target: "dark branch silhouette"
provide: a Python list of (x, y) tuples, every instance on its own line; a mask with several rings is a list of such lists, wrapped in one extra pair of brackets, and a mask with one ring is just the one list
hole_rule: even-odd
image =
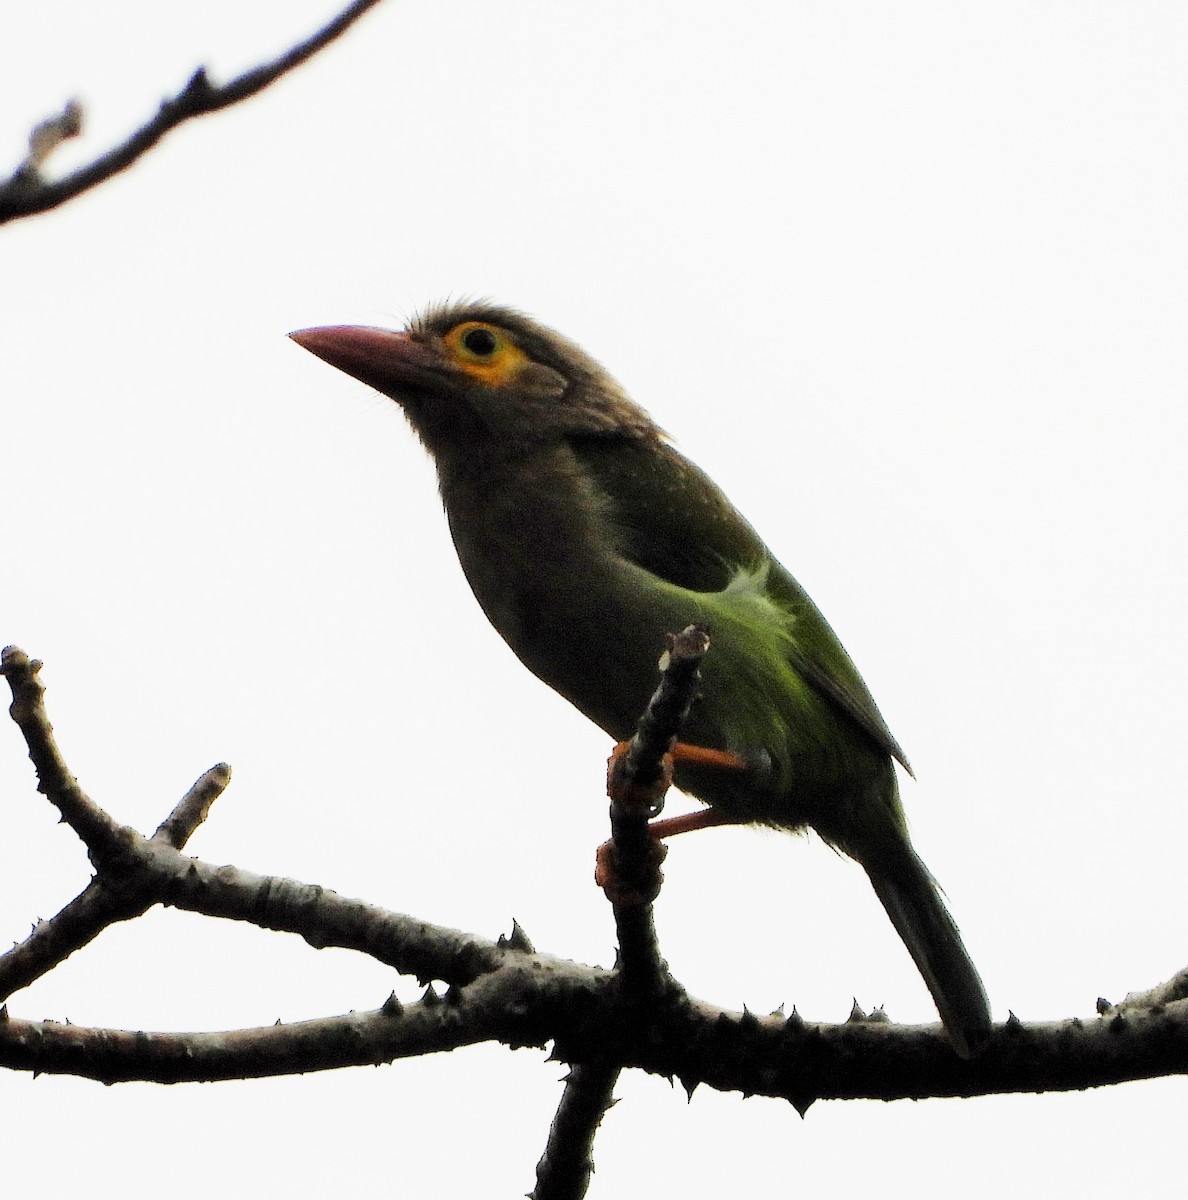
[[(201, 776), (150, 838), (118, 822), (88, 796), (67, 767), (47, 714), (39, 663), (11, 646), (0, 661), (13, 696), (10, 712), (24, 738), (41, 790), (87, 847), (97, 873), (85, 890), (0, 959), (0, 999), (41, 977), (111, 924), (137, 917), (157, 904), (301, 935), (311, 946), (354, 949), (430, 985), (419, 1002), (403, 1005), (392, 995), (376, 1009), (285, 1025), (216, 1033), (123, 1031), (24, 1020), (0, 1007), (0, 1068), (75, 1075), (110, 1083), (135, 1080), (165, 1083), (263, 1077), (373, 1064), (494, 1040), (512, 1047), (553, 1045), (551, 1057), (572, 1067), (540, 1162), (534, 1200), (582, 1197), (590, 1179), (593, 1140), (621, 1069), (636, 1068), (680, 1081), (689, 1093), (699, 1086), (786, 1099), (802, 1114), (818, 1099), (895, 1099), (1069, 1090), (1188, 1072), (1188, 970), (1115, 1006), (1101, 1000), (1096, 1017), (1029, 1025), (1013, 1018), (995, 1029), (987, 1050), (967, 1062), (955, 1056), (939, 1025), (904, 1027), (857, 1009), (841, 1024), (812, 1023), (799, 1015), (734, 1013), (690, 997), (667, 970), (651, 924), (651, 897), (614, 905), (621, 955), (614, 971), (585, 966), (536, 951), (520, 927), (494, 941), (385, 910), (322, 888), (188, 857), (180, 851), (231, 781), (222, 763)], [(690, 642), (676, 638), (662, 685), (642, 727), (649, 730), (661, 698), (692, 693), (706, 641)], [(671, 742), (675, 726), (661, 722), (613, 761), (651, 778)], [(629, 788), (614, 801), (641, 822), (655, 806), (656, 792), (633, 798)]]
[[(223, 765), (204, 774), (151, 838), (119, 823), (90, 799), (69, 770), (46, 713), (39, 663), (10, 646), (0, 664), (14, 697), (10, 711), (23, 735), (42, 791), (87, 846), (97, 869), (93, 889), (120, 902), (86, 917), (91, 932), (155, 903), (298, 934), (313, 946), (354, 949), (411, 976), (448, 985), (412, 1006), (386, 1004), (374, 1013), (326, 1020), (384, 1022), (384, 1060), (415, 1052), (405, 1022), (441, 1049), (444, 1023), (450, 1045), (489, 1039), (516, 1045), (554, 1043), (556, 1057), (570, 1064), (614, 1062), (719, 1088), (787, 1098), (802, 1106), (821, 1098), (915, 1098), (1080, 1088), (1188, 1071), (1188, 1000), (1183, 997), (1185, 974), (1090, 1017), (1049, 1024), (1026, 1024), (1014, 1018), (996, 1029), (988, 1051), (970, 1062), (957, 1060), (938, 1025), (904, 1026), (858, 1013), (840, 1024), (812, 1023), (799, 1016), (736, 1014), (688, 996), (675, 983), (646, 1006), (621, 985), (622, 972), (575, 964), (535, 950), (518, 926), (506, 939), (490, 940), (340, 896), (329, 889), (188, 857), (175, 844), (195, 828), (230, 778)], [(0, 1065), (108, 1078), (113, 1056), (121, 1062), (120, 1079), (209, 1079), (261, 1073), (241, 1041), (211, 1045), (206, 1034), (145, 1034), (118, 1050), (118, 1032), (23, 1022), (11, 1015), (0, 1031)], [(6, 996), (47, 972), (86, 941), (71, 934), (81, 896), (0, 959), (0, 996)], [(375, 1060), (346, 1046), (311, 1060), (289, 1059), (292, 1072)], [(163, 1071), (162, 1059), (179, 1038), (196, 1053), (183, 1073)], [(247, 1031), (256, 1042), (292, 1039), (301, 1025)]]
[[(651, 904), (661, 885), (659, 844), (648, 830), (649, 819), (660, 811), (673, 774), (668, 756), (698, 690), (700, 664), (710, 647), (705, 631), (692, 625), (676, 636), (671, 634), (659, 685), (639, 721), (635, 736), (612, 755), (608, 772), (612, 841), (600, 849), (600, 866), (615, 872), (614, 885), (604, 888), (612, 901), (618, 940), (618, 1000), (626, 1008), (635, 1009), (634, 1022), (642, 1026), (654, 1004), (677, 1004), (685, 998), (660, 953)], [(564, 1091), (537, 1169), (537, 1183), (530, 1200), (568, 1200), (585, 1196), (593, 1168), (593, 1142), (602, 1118), (613, 1103), (613, 1090), (621, 1069), (613, 1060), (578, 1063), (566, 1078)]]
[(579, 1200), (585, 1196), (594, 1170), (593, 1145), (595, 1135), (605, 1114), (614, 1103), (612, 1092), (621, 1072), (618, 1065), (611, 1063), (587, 1063), (574, 1066), (566, 1078), (564, 1091), (549, 1132), (547, 1146), (536, 1168), (537, 1183), (528, 1200)]
[(156, 114), (121, 143), (91, 163), (57, 180), (46, 180), (40, 170), (60, 143), (82, 132), (82, 108), (75, 100), (67, 103), (62, 113), (44, 120), (31, 132), (28, 156), (0, 186), (0, 223), (50, 210), (92, 188), (130, 166), (172, 130), (187, 120), (234, 105), (260, 92), (334, 40), (381, 0), (356, 0), (320, 30), (270, 62), (258, 66), (221, 85), (211, 83), (204, 67), (199, 67), (177, 95), (162, 102)]
[[(698, 1086), (785, 1099), (802, 1115), (820, 1099), (914, 1099), (1079, 1089), (1188, 1072), (1188, 969), (1115, 1005), (1099, 999), (1096, 1017), (1027, 1025), (1012, 1016), (973, 1060), (957, 1059), (939, 1026), (896, 1026), (880, 1010), (868, 1017), (856, 1004), (844, 1023), (813, 1023), (799, 1015), (734, 1013), (688, 996), (662, 956), (653, 917), (664, 850), (649, 828), (672, 779), (668, 755), (697, 687), (699, 666), (710, 645), (704, 631), (693, 627), (671, 638), (660, 683), (631, 742), (616, 751), (608, 774), (611, 836), (598, 861), (616, 925), (618, 959), (610, 971), (539, 953), (519, 926), (494, 940), (391, 912), (313, 885), (187, 857), (181, 852), (231, 783), (230, 767), (220, 763), (203, 774), (149, 837), (121, 823), (91, 799), (68, 769), (47, 715), (38, 663), (10, 646), (0, 667), (12, 690), (11, 714), (24, 738), (40, 789), (87, 848), (96, 873), (79, 895), (0, 958), (0, 1002), (47, 974), (114, 924), (138, 918), (157, 904), (300, 935), (310, 946), (352, 949), (428, 985), (419, 1002), (403, 1004), (392, 993), (378, 1008), (295, 1023), (220, 1032), (136, 1032), (24, 1020), (0, 1005), (0, 1068), (117, 1081), (176, 1082), (258, 1078), (383, 1063), (483, 1042), (542, 1047), (570, 1068), (537, 1171), (533, 1200), (581, 1200), (592, 1178), (594, 1140), (622, 1070), (632, 1068), (679, 1080), (690, 1095)], [(180, 124), (255, 96), (337, 38), (380, 0), (356, 0), (319, 31), (275, 59), (218, 86), (199, 67), (182, 89), (124, 141), (82, 168), (55, 180), (43, 174), (59, 146), (82, 133), (84, 113), (73, 99), (31, 130), (27, 155), (0, 188), (0, 223), (52, 210), (125, 170)]]

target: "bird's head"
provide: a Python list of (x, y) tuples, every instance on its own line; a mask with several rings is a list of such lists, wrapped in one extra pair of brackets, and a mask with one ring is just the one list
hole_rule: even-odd
[(412, 424), (434, 455), (449, 447), (484, 439), (553, 440), (584, 434), (624, 434), (645, 437), (660, 436), (651, 419), (598, 364), (573, 343), (514, 310), (483, 303), (445, 304), (426, 311), (401, 332), (369, 327), (337, 326), (306, 329), (289, 334), (300, 346), (401, 404)]

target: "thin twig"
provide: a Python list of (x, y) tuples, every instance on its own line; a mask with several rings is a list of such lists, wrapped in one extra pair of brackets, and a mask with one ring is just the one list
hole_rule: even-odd
[(203, 67), (198, 68), (178, 95), (162, 102), (157, 113), (121, 143), (91, 163), (58, 180), (45, 180), (39, 171), (46, 155), (69, 134), (62, 118), (70, 116), (76, 126), (81, 122), (81, 112), (73, 101), (60, 117), (48, 119), (36, 128), (59, 133), (53, 144), (44, 140), (31, 148), (30, 153), (9, 179), (0, 184), (0, 223), (43, 212), (58, 206), (110, 178), (135, 162), (173, 129), (192, 118), (220, 110), (257, 94), (334, 40), (381, 0), (356, 0), (320, 30), (270, 62), (254, 68), (219, 86), (211, 83)]
[[(124, 875), (117, 886), (101, 873), (91, 880), (87, 887), (52, 918), (38, 922), (25, 940), (0, 957), (0, 1000), (41, 978), (112, 925), (139, 917), (162, 898), (163, 886), (154, 887), (152, 878), (134, 874), (131, 881)], [(222, 763), (202, 774), (151, 839), (180, 851), (230, 781), (230, 768)]]
[(14, 699), (8, 711), (22, 732), (38, 778), (38, 789), (60, 810), (63, 820), (75, 831), (91, 853), (93, 860), (118, 856), (137, 835), (135, 831), (120, 825), (85, 793), (67, 767), (58, 747), (44, 705), (44, 686), (38, 676), (43, 663), (32, 659), (16, 646), (9, 646), (0, 655), (0, 673), (7, 678)]
[(10, 712), (22, 732), (42, 791), (86, 844), (98, 874), (87, 888), (50, 921), (40, 922), (26, 940), (0, 959), (0, 997), (28, 985), (113, 923), (138, 916), (156, 903), (302, 935), (315, 947), (334, 946), (362, 951), (408, 974), (462, 985), (499, 966), (510, 952), (524, 953), (516, 939), (504, 946), (342, 897), (327, 889), (273, 876), (264, 876), (182, 855), (179, 850), (229, 779), (229, 769), (220, 764), (201, 777), (150, 839), (119, 823), (87, 796), (65, 764), (46, 713), (40, 663), (15, 646), (0, 654), (0, 668), (14, 694)]
[(87, 945), (111, 925), (141, 916), (157, 901), (157, 896), (147, 889), (135, 896), (129, 888), (117, 892), (105, 887), (100, 877), (95, 876), (83, 891), (50, 919), (38, 921), (27, 938), (0, 957), (0, 1001), (47, 974), (67, 958)]
[(224, 792), (231, 780), (231, 769), (228, 764), (220, 763), (206, 771), (193, 785), (155, 832), (151, 840), (165, 844), (179, 850), (183, 848), (193, 834), (205, 820), (215, 800)]
[(612, 800), (610, 815), (612, 835), (610, 854), (618, 886), (611, 892), (619, 944), (619, 964), (626, 991), (638, 996), (660, 997), (670, 983), (667, 965), (661, 958), (654, 925), (651, 901), (659, 891), (663, 846), (649, 833), (648, 820), (659, 812), (672, 775), (667, 756), (698, 690), (700, 664), (709, 650), (709, 640), (703, 628), (692, 626), (672, 636), (663, 664), (659, 686), (652, 697), (624, 754), (612, 758), (608, 790)]
[(678, 634), (670, 635), (669, 644), (662, 662), (660, 682), (639, 721), (636, 733), (630, 741), (624, 768), (626, 777), (646, 784), (660, 778), (663, 756), (671, 750), (690, 707), (696, 698), (700, 680), (700, 666), (710, 648), (710, 639), (704, 627), (691, 624)]

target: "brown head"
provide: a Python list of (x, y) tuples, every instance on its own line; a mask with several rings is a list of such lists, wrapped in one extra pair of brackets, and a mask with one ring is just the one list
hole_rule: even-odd
[(468, 302), (433, 306), (402, 332), (370, 327), (338, 326), (300, 330), (289, 335), (303, 348), (398, 402), (434, 456), (459, 443), (486, 439), (555, 440), (576, 434), (624, 433), (651, 438), (660, 435), (654, 423), (601, 366), (572, 342), (514, 310), (485, 303)]

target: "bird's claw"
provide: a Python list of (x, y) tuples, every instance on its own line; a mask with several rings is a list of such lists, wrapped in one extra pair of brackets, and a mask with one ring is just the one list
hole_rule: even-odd
[(673, 759), (671, 753), (664, 755), (661, 761), (661, 774), (654, 780), (645, 784), (626, 775), (627, 756), (630, 746), (630, 742), (619, 742), (615, 746), (608, 761), (607, 792), (612, 802), (622, 807), (625, 812), (649, 819), (659, 814), (664, 807), (664, 797), (673, 780)]
[(651, 848), (643, 870), (635, 880), (628, 882), (621, 877), (616, 863), (614, 842), (608, 840), (599, 846), (596, 853), (595, 881), (615, 907), (638, 907), (653, 902), (659, 894), (663, 880), (661, 866), (668, 852), (667, 845), (653, 836), (650, 840)]

